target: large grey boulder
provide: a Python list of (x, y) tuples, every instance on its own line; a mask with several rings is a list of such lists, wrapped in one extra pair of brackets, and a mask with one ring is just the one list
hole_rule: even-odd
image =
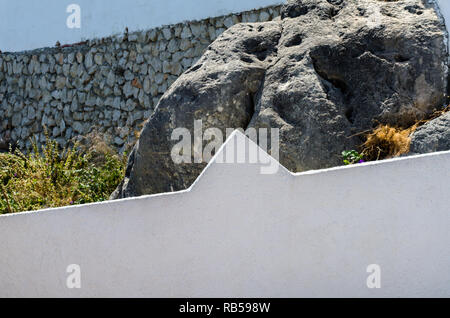
[(410, 150), (411, 154), (422, 154), (435, 152), (442, 151), (446, 151), (450, 150), (450, 112), (448, 112), (443, 115), (431, 121), (420, 127), (412, 134)]
[(229, 128), (267, 127), (280, 129), (280, 161), (286, 168), (296, 172), (339, 165), (341, 151), (353, 149), (362, 142), (358, 134), (380, 123), (402, 125), (406, 126), (428, 115), (443, 104), (447, 89), (447, 63), (446, 28), (434, 8), (428, 1), (412, 0), (389, 2), (374, 0), (291, 0), (284, 6), (280, 21), (237, 25), (228, 30), (211, 45), (199, 62), (179, 78), (162, 98), (142, 132), (140, 139), (130, 156), (125, 179), (111, 198), (118, 198), (185, 189), (190, 186), (206, 164), (174, 164), (169, 154), (176, 141), (171, 141), (172, 131), (178, 127), (186, 127), (193, 133), (194, 119), (203, 119), (203, 128), (216, 127), (222, 130)]
[(276, 56), (276, 49), (281, 33), (280, 23), (269, 22), (261, 25), (241, 24), (233, 27), (212, 44), (202, 58), (190, 69), (177, 80), (161, 99), (155, 111), (143, 129), (138, 142), (131, 154), (124, 182), (113, 196), (122, 197), (171, 191), (187, 188), (203, 170), (206, 164), (175, 164), (171, 158), (171, 150), (175, 143), (171, 141), (171, 135), (175, 128), (186, 128), (193, 132), (195, 119), (203, 119), (203, 129), (213, 127), (221, 129), (247, 127), (255, 112), (254, 102), (255, 96), (262, 82), (267, 68)]

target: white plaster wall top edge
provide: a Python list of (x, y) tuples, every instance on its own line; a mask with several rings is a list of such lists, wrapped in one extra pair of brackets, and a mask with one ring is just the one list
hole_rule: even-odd
[[(257, 147), (262, 152), (269, 157), (272, 162), (280, 167), (277, 175), (284, 175), (290, 178), (300, 178), (306, 176), (320, 176), (332, 173), (341, 172), (350, 173), (356, 169), (364, 169), (381, 167), (401, 162), (412, 162), (419, 159), (445, 157), (450, 159), (450, 151), (438, 152), (434, 153), (417, 155), (383, 160), (381, 161), (369, 162), (357, 165), (343, 166), (297, 173), (293, 173), (286, 168), (274, 158), (265, 152), (257, 145), (238, 130), (232, 133), (197, 179), (188, 189), (180, 191), (149, 195), (132, 198), (128, 198), (111, 201), (107, 201), (80, 205), (46, 209), (35, 211), (31, 211), (9, 214), (0, 215), (0, 219), (5, 218), (17, 217), (33, 215), (39, 216), (43, 213), (50, 213), (55, 212), (59, 213), (73, 211), (80, 208), (101, 207), (105, 207), (112, 204), (121, 204), (132, 201), (150, 200), (170, 196), (175, 196), (187, 194), (197, 187), (207, 173), (217, 165), (222, 165), (216, 162), (217, 158), (222, 154), (226, 146), (230, 143), (232, 139), (238, 138), (243, 138), (247, 139), (249, 143)], [(264, 166), (261, 164), (254, 164), (258, 166)]]

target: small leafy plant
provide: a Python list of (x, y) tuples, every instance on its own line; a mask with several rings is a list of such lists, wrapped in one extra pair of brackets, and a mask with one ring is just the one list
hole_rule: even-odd
[(355, 164), (364, 163), (365, 162), (364, 158), (364, 154), (361, 154), (355, 150), (349, 150), (351, 151), (346, 151), (342, 152), (343, 162), (346, 165), (351, 165)]

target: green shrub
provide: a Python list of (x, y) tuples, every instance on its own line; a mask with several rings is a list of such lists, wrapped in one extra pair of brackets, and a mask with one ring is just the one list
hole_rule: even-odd
[(107, 200), (109, 196), (114, 190), (123, 178), (125, 165), (125, 158), (115, 154), (111, 151), (104, 151), (100, 153), (94, 149), (83, 149), (77, 143), (72, 147), (61, 150), (56, 142), (47, 138), (46, 144), (39, 150), (34, 141), (32, 150), (27, 156), (18, 150), (5, 154), (0, 154), (0, 214), (27, 211), (95, 202)]

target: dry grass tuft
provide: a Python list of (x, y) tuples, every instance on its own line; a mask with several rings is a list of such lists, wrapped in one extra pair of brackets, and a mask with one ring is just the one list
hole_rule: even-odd
[(95, 164), (103, 164), (106, 156), (116, 156), (116, 150), (111, 146), (112, 142), (112, 137), (104, 133), (99, 132), (95, 130), (90, 133), (84, 136), (77, 136), (72, 142), (73, 144), (78, 146), (79, 151), (85, 153), (89, 153), (91, 157), (91, 161)]
[(406, 128), (394, 127), (387, 125), (380, 125), (372, 132), (367, 135), (367, 140), (362, 146), (362, 152), (366, 160), (371, 161), (393, 158), (409, 153), (412, 133), (418, 128), (428, 122), (439, 117), (450, 110), (450, 106), (448, 106), (444, 109), (434, 113), (426, 120), (417, 121), (413, 126)]
[(386, 125), (381, 125), (375, 129), (372, 133), (368, 134), (366, 142), (363, 145), (363, 153), (366, 160), (373, 161), (391, 158), (400, 156), (409, 152), (411, 139), (410, 135), (417, 129), (418, 125), (416, 124), (408, 129), (397, 128)]

